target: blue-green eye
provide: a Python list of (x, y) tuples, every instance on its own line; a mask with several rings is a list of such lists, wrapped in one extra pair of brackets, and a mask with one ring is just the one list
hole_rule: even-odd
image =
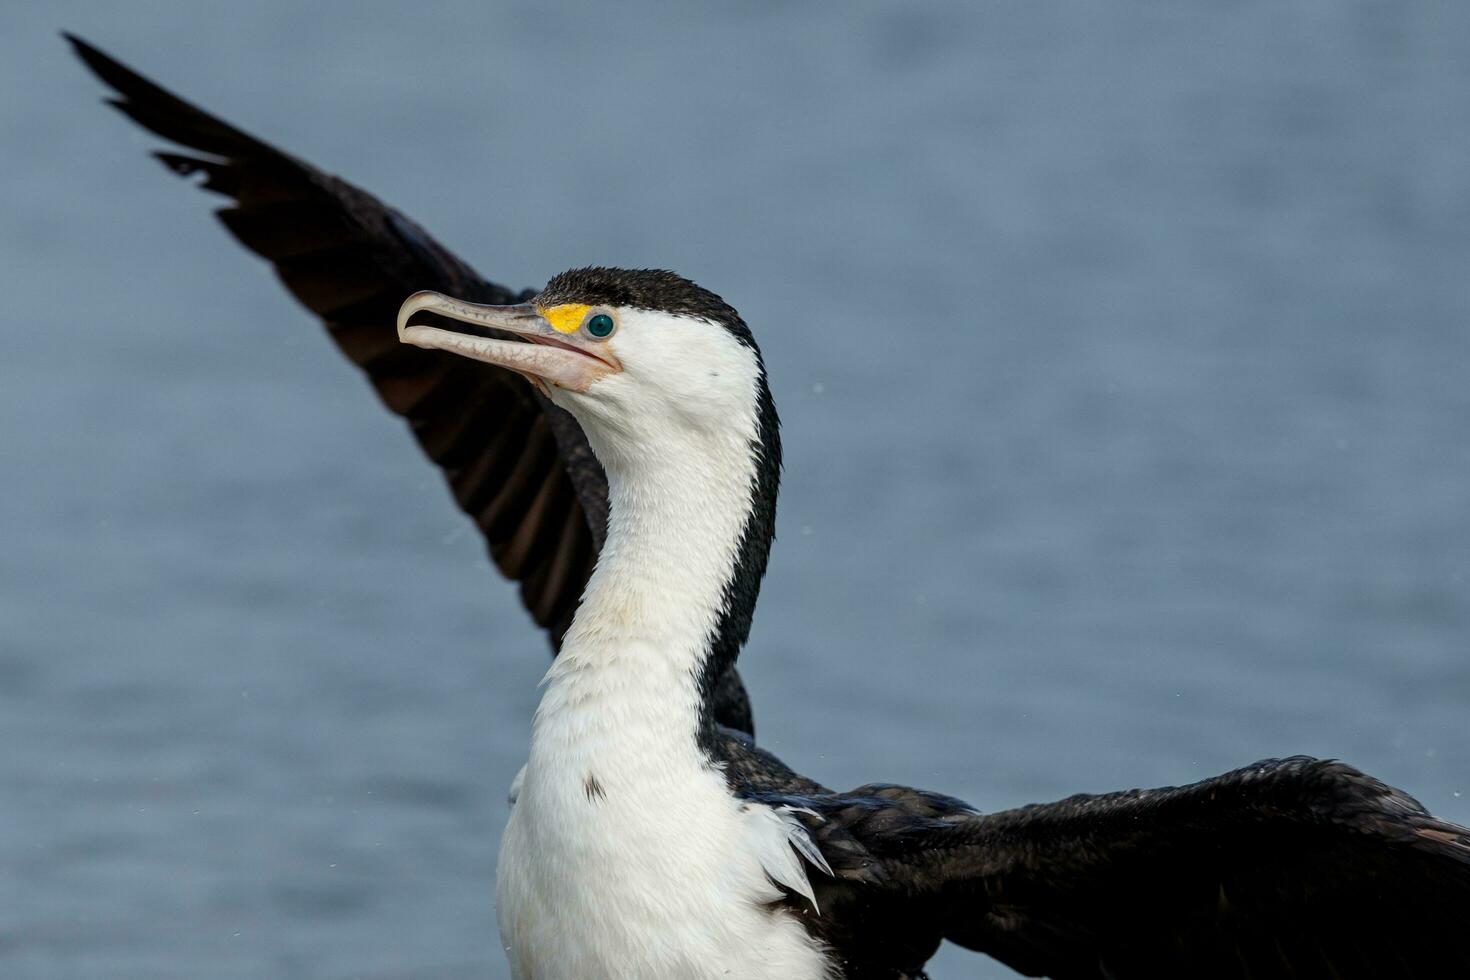
[(601, 339), (608, 337), (614, 332), (615, 326), (614, 320), (609, 315), (600, 313), (593, 316), (586, 322), (585, 328), (590, 336)]

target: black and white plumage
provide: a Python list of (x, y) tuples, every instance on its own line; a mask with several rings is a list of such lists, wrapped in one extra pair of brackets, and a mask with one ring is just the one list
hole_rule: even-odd
[(1087, 796), (985, 816), (951, 797), (883, 784), (835, 794), (755, 747), (734, 660), (746, 637), (772, 536), (780, 459), (776, 416), (757, 346), (738, 313), (714, 295), (670, 273), (600, 269), (565, 272), (539, 293), (515, 293), (484, 281), (407, 219), (352, 186), (285, 155), (170, 95), (75, 38), (78, 54), (122, 96), (114, 103), (143, 126), (204, 156), (159, 154), (167, 166), (236, 201), (220, 217), (242, 243), (265, 257), (412, 430), (486, 537), (497, 566), (520, 584), (527, 607), (559, 646), (502, 853), (498, 888), (500, 929), (516, 976), (916, 978), (942, 939), (990, 954), (1024, 973), (1064, 978), (1457, 976), (1470, 970), (1470, 831), (1435, 819), (1411, 798), (1343, 764), (1300, 758), (1266, 761), (1187, 787)]
[[(155, 156), (177, 175), (203, 177), (200, 186), (233, 199), (217, 216), (240, 243), (269, 261), (290, 293), (321, 318), (334, 342), (368, 377), (386, 407), (406, 420), (425, 453), (443, 472), (458, 505), (475, 521), (500, 572), (519, 583), (527, 610), (557, 649), (605, 537), (607, 509), (606, 477), (575, 420), (513, 375), (405, 347), (389, 329), (403, 297), (418, 289), (434, 289), (486, 304), (526, 300), (533, 291), (517, 293), (483, 279), (412, 221), (356, 187), (277, 150), (163, 90), (77, 38), (68, 36), (81, 59), (121, 95), (109, 102), (145, 128), (208, 157), (161, 152)], [(721, 677), (716, 715), (723, 724), (753, 732), (748, 699), (737, 674)]]

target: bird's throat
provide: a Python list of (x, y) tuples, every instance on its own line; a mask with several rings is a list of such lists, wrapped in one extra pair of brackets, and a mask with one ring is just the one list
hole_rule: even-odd
[[(539, 729), (551, 714), (577, 710), (585, 728), (602, 728), (603, 722), (630, 732), (652, 725), (666, 738), (699, 740), (710, 722), (708, 673), (729, 666), (710, 662), (714, 651), (729, 646), (732, 656), (739, 643), (722, 643), (721, 631), (729, 628), (732, 591), (749, 531), (759, 455), (748, 440), (712, 437), (700, 441), (668, 439), (657, 458), (620, 459), (612, 452), (599, 453), (607, 468), (610, 508), (607, 539), (561, 651), (548, 676), (548, 688), (536, 721)], [(754, 604), (754, 592), (739, 599)]]

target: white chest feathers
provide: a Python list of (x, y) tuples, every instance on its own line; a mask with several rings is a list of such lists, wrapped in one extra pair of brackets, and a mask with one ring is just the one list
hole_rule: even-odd
[(579, 695), (577, 683), (563, 684), (554, 679), (538, 713), (531, 751), (502, 843), (497, 876), (497, 914), (502, 942), (516, 980), (763, 978), (822, 980), (831, 976), (830, 962), (796, 916), (779, 903), (783, 894), (772, 881), (809, 893), (805, 870), (791, 842), (806, 833), (789, 813), (735, 799), (692, 740), (672, 737), (663, 711), (611, 710), (605, 702), (592, 711)]

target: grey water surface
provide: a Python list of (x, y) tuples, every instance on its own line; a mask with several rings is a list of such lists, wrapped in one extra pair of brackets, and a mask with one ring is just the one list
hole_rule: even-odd
[[(271, 277), (209, 218), (210, 201), (146, 158), (157, 143), (97, 103), (102, 92), (55, 35), (70, 28), (234, 122), (395, 202), (492, 278), (521, 287), (579, 263), (670, 266), (725, 295), (757, 330), (783, 417), (788, 459), (778, 541), (744, 667), (762, 741), (799, 769), (839, 788), (877, 779), (931, 786), (990, 810), (1085, 791), (1186, 782), (1275, 754), (1339, 756), (1403, 787), (1448, 818), (1470, 821), (1470, 6), (1460, 2), (891, 3), (703, 5), (10, 3), (0, 13), (0, 727), (0, 977), (10, 979), (503, 978), (491, 888), (507, 787), (522, 758), (547, 649), (412, 440)], [(1009, 976), (991, 961), (952, 949), (933, 964), (936, 978)]]

